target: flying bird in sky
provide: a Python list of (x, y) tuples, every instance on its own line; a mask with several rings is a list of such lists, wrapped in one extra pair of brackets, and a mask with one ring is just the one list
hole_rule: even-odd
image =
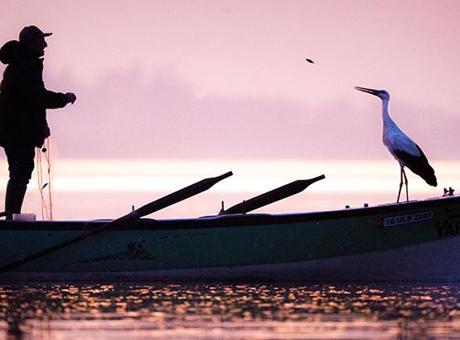
[(310, 63), (314, 64), (314, 61), (311, 59), (305, 58), (306, 61)]
[(383, 142), (393, 156), (398, 162), (400, 166), (400, 182), (397, 200), (399, 203), (403, 180), (406, 187), (406, 200), (409, 201), (408, 188), (408, 180), (404, 168), (407, 167), (426, 181), (426, 183), (432, 186), (437, 186), (437, 181), (434, 170), (430, 165), (425, 155), (419, 146), (408, 137), (396, 124), (389, 115), (388, 106), (390, 98), (390, 94), (385, 90), (378, 90), (360, 87), (355, 87), (355, 89), (364, 92), (377, 96), (382, 100), (383, 135)]

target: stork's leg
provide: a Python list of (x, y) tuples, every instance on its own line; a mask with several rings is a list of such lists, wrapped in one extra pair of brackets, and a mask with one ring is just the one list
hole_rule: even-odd
[(402, 173), (404, 177), (406, 189), (406, 201), (409, 201), (408, 190), (408, 182), (407, 177), (403, 168), (402, 169)]
[(398, 195), (397, 199), (397, 203), (399, 203), (400, 197), (401, 192), (403, 183), (403, 169), (401, 166), (400, 177), (400, 181)]

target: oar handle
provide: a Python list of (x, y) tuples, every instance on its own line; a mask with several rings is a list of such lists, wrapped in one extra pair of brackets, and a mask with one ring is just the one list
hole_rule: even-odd
[(302, 180), (297, 180), (285, 185), (267, 192), (235, 205), (225, 210), (220, 212), (219, 215), (236, 214), (243, 214), (278, 201), (298, 193), (302, 191), (310, 185), (316, 182), (325, 178), (326, 176), (322, 175), (310, 179)]

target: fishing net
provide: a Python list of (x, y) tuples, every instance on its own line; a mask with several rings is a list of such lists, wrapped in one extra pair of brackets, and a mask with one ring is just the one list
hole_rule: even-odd
[(43, 220), (53, 220), (52, 190), (51, 186), (52, 172), (51, 161), (50, 144), (49, 139), (46, 139), (43, 147), (38, 150), (36, 158), (37, 166), (36, 165), (37, 173), (38, 187), (40, 195), (41, 205), (41, 214)]

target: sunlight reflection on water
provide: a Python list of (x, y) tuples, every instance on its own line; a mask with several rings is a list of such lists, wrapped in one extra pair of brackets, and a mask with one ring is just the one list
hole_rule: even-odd
[(243, 339), (302, 339), (307, 338), (330, 339), (385, 339), (423, 337), (460, 337), (460, 285), (391, 285), (327, 284), (323, 285), (233, 284), (197, 284), (159, 284), (145, 285), (133, 284), (83, 285), (61, 284), (7, 285), (0, 286), (0, 311), (4, 322), (0, 324), (4, 337), (9, 333), (9, 339), (107, 339), (128, 338), (135, 339), (158, 338)]

